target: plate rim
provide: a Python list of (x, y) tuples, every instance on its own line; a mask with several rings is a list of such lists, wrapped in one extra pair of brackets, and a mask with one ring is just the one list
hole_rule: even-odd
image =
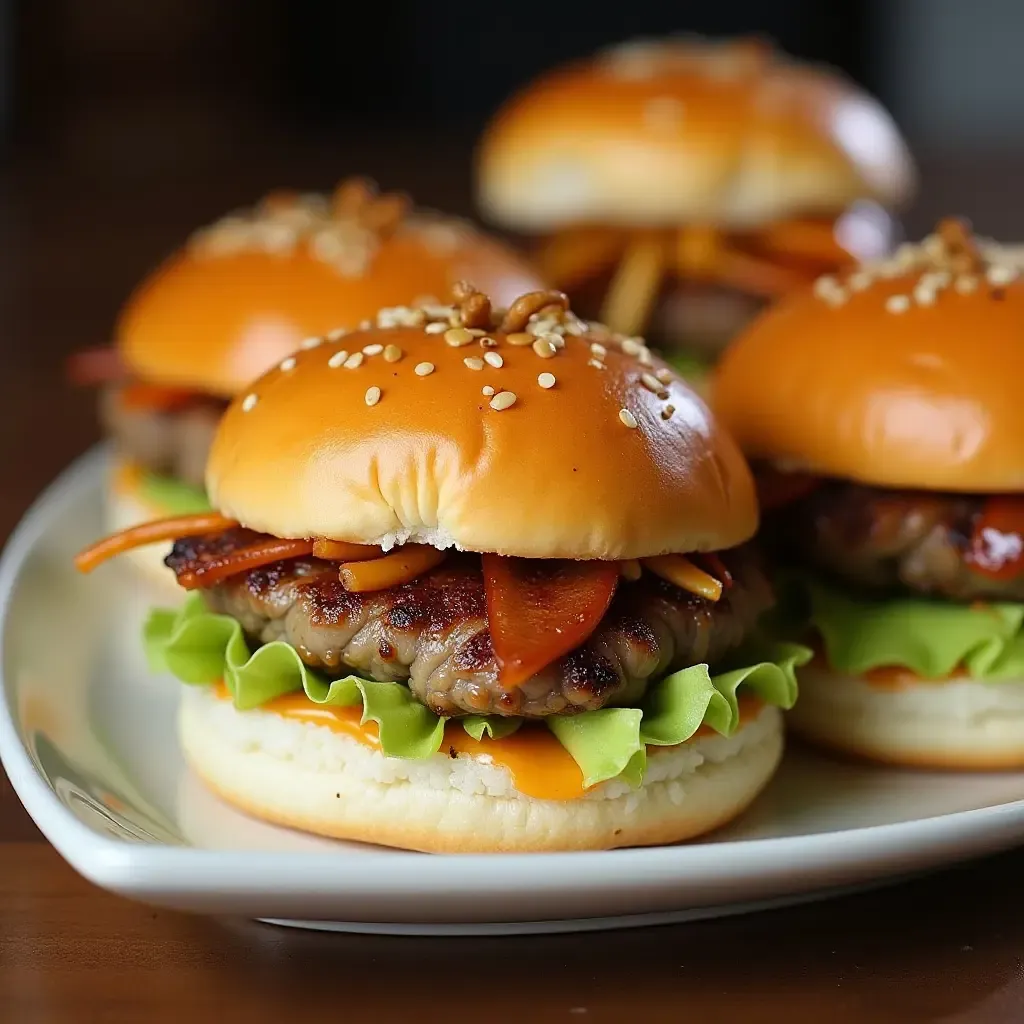
[[(10, 536), (0, 558), (0, 760), (18, 797), (45, 837), (77, 872), (100, 886), (121, 891), (146, 891), (158, 885), (162, 892), (183, 892), (214, 887), (227, 896), (261, 889), (270, 878), (279, 894), (345, 893), (353, 889), (346, 866), (358, 866), (358, 892), (414, 893), (433, 883), (449, 882), (452, 858), (459, 860), (460, 884), (481, 886), (493, 874), (494, 854), (419, 855), (415, 872), (408, 872), (409, 852), (377, 849), (372, 857), (342, 849), (335, 851), (210, 850), (187, 845), (135, 843), (97, 833), (66, 808), (34, 764), (21, 738), (4, 675), (8, 613), (23, 567), (49, 525), (79, 493), (90, 488), (109, 460), (109, 445), (99, 445), (77, 458), (34, 500)], [(645, 887), (664, 886), (686, 874), (689, 879), (711, 873), (720, 882), (757, 872), (763, 875), (804, 873), (812, 879), (826, 864), (830, 874), (906, 858), (909, 846), (912, 864), (953, 864), (1024, 841), (1024, 799), (905, 821), (808, 834), (613, 850), (501, 855), (503, 877), (521, 876), (553, 893), (583, 889), (608, 880), (610, 875), (632, 877)], [(282, 872), (282, 865), (301, 859), (302, 872)], [(881, 873), (896, 875), (906, 870), (902, 863)], [(824, 887), (811, 883), (806, 890)], [(767, 861), (777, 866), (765, 871)]]

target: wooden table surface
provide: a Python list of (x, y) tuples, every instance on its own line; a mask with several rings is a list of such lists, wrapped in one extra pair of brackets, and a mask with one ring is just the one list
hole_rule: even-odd
[[(1024, 1020), (1024, 853), (1005, 854), (889, 889), (796, 909), (685, 926), (571, 936), (500, 939), (415, 939), (307, 934), (243, 921), (206, 919), (156, 910), (109, 895), (81, 880), (40, 837), (0, 772), (0, 1022), (121, 1022), (359, 1020), (390, 1021), (615, 1021), (786, 1022), (980, 1022)], [(59, 376), (62, 358), (76, 347), (105, 340), (118, 306), (134, 281), (195, 224), (276, 184), (327, 185), (336, 174), (355, 169), (345, 149), (304, 152), (291, 148), (286, 159), (261, 153), (234, 153), (230, 165), (137, 179), (126, 166), (94, 176), (21, 163), (0, 174), (0, 462), (0, 537), (6, 536), (29, 502), (54, 474), (96, 438), (91, 396), (66, 387)], [(1019, 178), (1012, 161), (988, 179), (971, 163), (935, 178), (917, 220), (957, 207), (975, 214), (988, 231), (999, 228), (999, 198), (1013, 195)], [(466, 177), (436, 139), (428, 157), (384, 147), (376, 158), (368, 150), (360, 166), (397, 185), (394, 168), (415, 166), (417, 195), (433, 203), (465, 208)]]

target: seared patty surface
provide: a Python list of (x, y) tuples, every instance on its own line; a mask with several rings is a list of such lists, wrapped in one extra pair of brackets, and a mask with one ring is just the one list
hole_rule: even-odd
[(170, 410), (130, 407), (121, 400), (121, 388), (112, 385), (102, 392), (100, 406), (101, 420), (119, 455), (138, 463), (151, 472), (176, 478), (196, 487), (203, 487), (206, 461), (219, 420), (228, 403), (200, 396), (182, 407)]
[[(283, 639), (296, 649), (304, 662), (333, 678), (354, 672), (371, 679), (406, 681), (415, 697), (440, 715), (489, 714), (537, 717), (583, 711), (638, 701), (649, 683), (671, 670), (704, 661), (713, 664), (742, 641), (773, 600), (771, 589), (752, 552), (740, 549), (720, 555), (734, 581), (719, 603), (708, 602), (647, 573), (636, 583), (622, 582), (607, 614), (586, 643), (515, 688), (500, 685), (487, 621), (484, 585), (478, 558), (455, 554), (437, 569), (406, 584), (380, 592), (357, 594), (344, 590), (333, 563), (310, 558), (281, 562), (232, 577), (204, 592), (211, 609), (236, 617), (250, 639), (258, 644)], [(238, 529), (215, 538), (178, 541), (166, 563), (178, 572), (228, 546), (243, 546), (257, 535)]]
[(843, 482), (828, 481), (801, 500), (775, 513), (775, 523), (804, 561), (852, 583), (875, 590), (906, 590), (963, 601), (990, 599), (1024, 600), (1024, 575), (1002, 581), (980, 571), (968, 558), (969, 542), (986, 500), (979, 496), (890, 490)]

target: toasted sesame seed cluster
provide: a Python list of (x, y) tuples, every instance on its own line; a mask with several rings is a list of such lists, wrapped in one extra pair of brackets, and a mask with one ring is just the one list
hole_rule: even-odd
[(456, 250), (466, 229), (459, 221), (424, 211), (411, 212), (409, 199), (401, 194), (377, 194), (371, 184), (362, 179), (351, 179), (341, 183), (331, 197), (315, 194), (273, 193), (253, 208), (233, 213), (194, 233), (187, 244), (190, 254), (199, 259), (222, 258), (248, 253), (260, 253), (287, 258), (302, 248), (342, 276), (356, 278), (365, 275), (383, 240), (397, 232), (416, 232), (427, 247), (442, 257)]
[[(668, 386), (679, 379), (668, 367), (655, 365), (654, 357), (642, 338), (621, 335), (598, 323), (582, 321), (570, 310), (566, 296), (558, 291), (531, 292), (519, 297), (506, 309), (492, 307), (489, 297), (463, 282), (455, 287), (453, 304), (430, 301), (417, 305), (381, 309), (374, 321), (362, 321), (356, 330), (339, 328), (322, 337), (310, 337), (301, 344), (299, 352), (284, 359), (276, 368), (281, 374), (296, 370), (302, 352), (327, 344), (339, 346), (326, 361), (329, 369), (372, 370), (375, 358), (389, 364), (400, 363), (407, 354), (398, 344), (374, 341), (357, 348), (344, 347), (344, 340), (358, 332), (404, 328), (422, 329), (425, 335), (436, 336), (439, 345), (471, 352), (461, 359), (467, 372), (500, 371), (507, 364), (501, 348), (522, 351), (539, 360), (536, 385), (547, 392), (558, 386), (557, 362), (566, 352), (566, 338), (573, 338), (586, 347), (586, 365), (596, 372), (607, 370), (607, 355), (612, 351), (636, 364), (635, 385), (661, 399), (660, 418), (668, 421), (675, 412)], [(515, 392), (488, 384), (480, 388), (491, 409), (498, 412), (512, 408), (520, 398)], [(387, 397), (381, 385), (370, 383), (364, 394), (366, 406), (374, 407)], [(411, 369), (418, 378), (432, 376), (438, 369), (434, 361), (420, 360)], [(628, 429), (638, 429), (639, 421), (634, 412), (625, 407), (618, 410), (618, 420)], [(243, 397), (241, 409), (248, 413), (258, 405), (258, 393), (255, 389)]]
[(855, 294), (868, 291), (879, 281), (905, 282), (906, 290), (887, 294), (881, 298), (887, 312), (903, 315), (914, 307), (928, 307), (935, 304), (941, 293), (948, 291), (958, 295), (968, 295), (987, 288), (994, 298), (999, 298), (999, 290), (1017, 279), (1024, 264), (1019, 253), (993, 243), (977, 241), (963, 222), (952, 218), (940, 222), (936, 231), (917, 244), (906, 243), (900, 246), (891, 258), (863, 263), (844, 276), (828, 275), (818, 278), (814, 285), (814, 295), (832, 307), (842, 306)]

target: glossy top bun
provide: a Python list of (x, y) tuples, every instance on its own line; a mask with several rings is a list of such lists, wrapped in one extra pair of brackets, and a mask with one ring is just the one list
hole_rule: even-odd
[(534, 271), (508, 247), (456, 219), (425, 212), (407, 212), (408, 201), (400, 195), (376, 196), (365, 182), (354, 180), (342, 184), (332, 198), (275, 193), (251, 211), (228, 217), (198, 233), (137, 289), (125, 308), (117, 328), (117, 343), (130, 371), (146, 381), (230, 397), (310, 337), (342, 324), (353, 328), (382, 307), (447, 294), (457, 281), (468, 278), (506, 303), (525, 290), (542, 286)]
[(1024, 403), (1019, 382), (1024, 378), (1024, 282), (1021, 259), (993, 245), (976, 243), (957, 221), (947, 221), (919, 246), (902, 246), (893, 260), (859, 267), (841, 277), (820, 279), (812, 290), (795, 295), (763, 314), (727, 351), (713, 386), (715, 409), (750, 457), (769, 459), (783, 466), (876, 485), (964, 492), (1024, 491)]
[[(221, 422), (208, 465), (207, 485), (214, 507), (252, 528), (283, 537), (317, 537), (390, 546), (409, 541), (517, 556), (612, 559), (732, 547), (753, 535), (758, 519), (749, 470), (733, 441), (719, 429), (702, 401), (642, 344), (581, 323), (565, 309), (565, 297), (556, 292), (534, 293), (492, 316), (483, 295), (465, 291), (460, 306), (382, 311), (374, 328), (336, 336), (283, 362), (236, 399)], [(461, 320), (480, 336), (450, 327)]]
[(499, 112), (483, 139), (478, 164), (480, 203), (488, 217), (519, 229), (545, 231), (582, 221), (632, 226), (674, 224), (693, 220), (740, 228), (800, 214), (834, 214), (861, 197), (897, 205), (911, 192), (915, 172), (903, 140), (888, 114), (875, 100), (831, 70), (791, 62), (757, 40), (714, 42), (684, 38), (626, 44), (547, 74), (513, 97)]

